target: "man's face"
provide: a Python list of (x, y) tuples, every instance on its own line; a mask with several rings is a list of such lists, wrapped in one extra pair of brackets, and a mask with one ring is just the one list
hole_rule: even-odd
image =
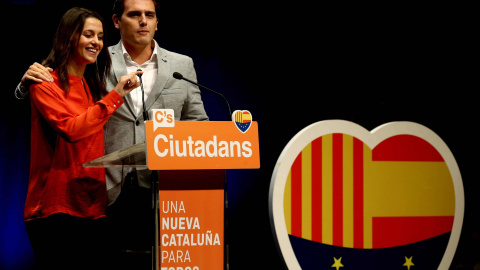
[(135, 46), (145, 46), (150, 45), (156, 31), (158, 22), (155, 10), (155, 6), (152, 0), (125, 0), (125, 8), (123, 13), (119, 19), (116, 15), (113, 15), (113, 20), (116, 28), (120, 30), (121, 38), (126, 45)]

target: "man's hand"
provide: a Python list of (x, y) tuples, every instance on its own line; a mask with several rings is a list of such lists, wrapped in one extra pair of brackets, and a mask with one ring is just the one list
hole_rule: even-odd
[(21, 80), (21, 84), (26, 88), (26, 86), (27, 86), (33, 82), (39, 82), (46, 81), (53, 82), (53, 78), (51, 74), (53, 70), (50, 68), (46, 67), (36, 62), (32, 64), (23, 76)]

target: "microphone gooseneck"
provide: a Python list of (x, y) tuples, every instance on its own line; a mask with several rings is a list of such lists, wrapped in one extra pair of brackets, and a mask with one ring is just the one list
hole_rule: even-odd
[[(142, 78), (142, 74), (138, 74), (140, 75), (136, 75), (139, 77), (141, 85), (142, 99), (143, 117), (144, 121), (150, 120), (148, 118), (148, 114), (146, 110), (144, 94), (144, 90)], [(140, 68), (138, 68), (137, 71), (142, 71), (142, 69)]]
[(230, 106), (227, 99), (220, 93), (209, 88), (199, 84), (184, 77), (183, 76), (183, 75), (178, 72), (174, 72), (173, 75), (173, 76), (175, 79), (184, 80), (189, 82), (193, 84), (203, 88), (216, 94), (222, 97), (226, 103), (228, 107), (229, 114), (229, 118), (228, 118), (230, 121), (232, 113), (231, 112)]

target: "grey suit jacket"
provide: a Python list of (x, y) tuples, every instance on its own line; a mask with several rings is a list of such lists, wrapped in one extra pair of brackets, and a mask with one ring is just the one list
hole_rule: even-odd
[[(196, 75), (193, 64), (193, 60), (190, 57), (169, 51), (159, 47), (155, 41), (157, 52), (158, 72), (157, 77), (150, 94), (145, 102), (147, 111), (154, 109), (173, 109), (176, 121), (182, 120), (193, 121), (205, 121), (209, 119), (205, 111), (200, 92), (197, 86), (182, 80), (175, 79), (172, 75), (175, 72), (179, 72), (187, 78), (196, 81)], [(124, 97), (125, 103), (113, 114), (104, 127), (105, 141), (105, 155), (127, 147), (137, 143), (145, 141), (145, 127), (142, 112), (136, 114), (130, 95)], [(106, 87), (107, 91), (113, 90), (118, 82), (120, 77), (127, 74), (126, 66), (122, 50), (121, 40), (117, 45), (111, 46), (108, 49), (112, 59), (112, 71), (108, 77)], [(130, 170), (124, 169), (122, 174), (122, 168), (106, 168), (106, 174), (108, 197), (108, 205), (112, 204), (116, 199), (120, 192), (121, 182), (126, 174)], [(146, 170), (139, 174), (141, 185), (150, 187), (149, 180), (150, 173)], [(103, 96), (108, 93), (102, 93)]]

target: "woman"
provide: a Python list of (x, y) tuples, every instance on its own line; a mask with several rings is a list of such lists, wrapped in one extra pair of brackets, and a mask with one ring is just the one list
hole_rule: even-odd
[(83, 8), (72, 8), (65, 13), (60, 22), (53, 43), (53, 47), (43, 65), (52, 68), (53, 82), (42, 82), (31, 86), (31, 159), (29, 184), (24, 213), (26, 228), (38, 266), (42, 269), (104, 269), (105, 245), (104, 223), (107, 199), (106, 194), (105, 171), (101, 168), (84, 168), (81, 164), (104, 155), (104, 139), (103, 126), (109, 118), (123, 103), (122, 97), (141, 84), (136, 79), (141, 72), (135, 72), (120, 78), (119, 84), (108, 94), (100, 100), (100, 92), (105, 86), (106, 77), (109, 73), (111, 62), (108, 52), (103, 50), (105, 34), (103, 28), (103, 21), (99, 14)]

